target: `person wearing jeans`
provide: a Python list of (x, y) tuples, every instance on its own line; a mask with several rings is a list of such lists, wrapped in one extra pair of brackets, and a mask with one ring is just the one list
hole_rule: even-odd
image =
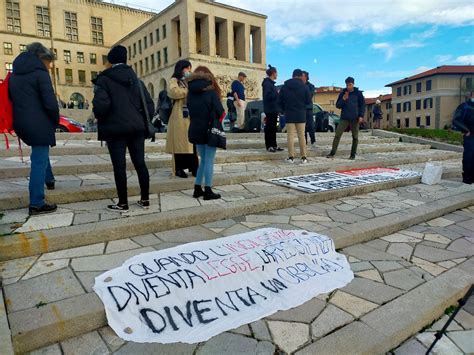
[(35, 215), (54, 212), (58, 207), (54, 204), (45, 203), (45, 194), (44, 189), (45, 183), (48, 189), (54, 189), (54, 179), (49, 158), (49, 147), (56, 145), (55, 134), (56, 127), (59, 122), (59, 106), (53, 88), (49, 73), (49, 69), (54, 59), (54, 54), (40, 43), (32, 43), (27, 46), (27, 50), (19, 55), (13, 62), (13, 72), (9, 82), (9, 94), (13, 107), (13, 128), (20, 139), (31, 148), (31, 167), (29, 185), (30, 202), (29, 207), (29, 215)]
[(308, 162), (305, 138), (306, 116), (307, 107), (312, 104), (311, 93), (303, 81), (303, 72), (299, 69), (295, 69), (293, 73), (293, 78), (285, 82), (280, 92), (278, 99), (279, 107), (283, 110), (286, 120), (288, 147), (288, 157), (287, 162), (292, 163), (294, 162), (295, 155), (294, 148), (294, 135), (297, 133), (299, 144), (302, 164), (306, 164)]
[[(141, 192), (141, 199), (136, 203), (140, 207), (146, 209), (150, 207), (149, 196), (149, 175), (145, 160), (145, 151), (144, 144), (146, 132), (148, 128), (145, 110), (147, 110), (151, 118), (155, 110), (153, 101), (142, 81), (138, 79), (132, 68), (126, 64), (127, 58), (127, 51), (125, 47), (118, 45), (109, 50), (107, 68), (93, 81), (95, 85), (94, 90), (93, 111), (98, 123), (98, 140), (106, 141), (113, 166), (115, 182), (119, 199), (118, 203), (106, 206), (108, 210), (116, 212), (125, 212), (129, 210), (127, 193), (126, 150), (128, 148), (130, 156), (138, 175)], [(144, 99), (142, 99), (141, 91), (143, 91)], [(141, 84), (143, 90), (139, 89)]]
[[(221, 198), (222, 195), (212, 192), (213, 180), (214, 164), (216, 152), (216, 147), (208, 146), (208, 132), (214, 121), (218, 119), (222, 122), (225, 116), (225, 112), (221, 102), (221, 90), (214, 76), (207, 67), (201, 66), (187, 79), (189, 91), (187, 101), (191, 120), (188, 134), (189, 142), (195, 144), (200, 158), (200, 162), (196, 176), (193, 197), (196, 198), (203, 196), (205, 200), (212, 200)], [(204, 184), (204, 190), (201, 188)]]

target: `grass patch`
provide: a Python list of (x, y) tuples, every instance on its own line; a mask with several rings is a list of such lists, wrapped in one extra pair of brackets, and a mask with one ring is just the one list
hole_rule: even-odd
[(453, 305), (451, 306), (446, 309), (445, 309), (444, 313), (447, 315), (451, 315), (457, 308), (457, 306)]
[(411, 128), (391, 128), (390, 131), (402, 134), (413, 136), (421, 137), (434, 140), (441, 142), (458, 145), (463, 145), (463, 134), (460, 132), (450, 130), (440, 129)]

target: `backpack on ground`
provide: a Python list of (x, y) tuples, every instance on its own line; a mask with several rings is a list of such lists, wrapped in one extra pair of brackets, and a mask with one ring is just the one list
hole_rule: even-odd
[(13, 108), (12, 103), (9, 97), (8, 90), (10, 75), (12, 74), (8, 73), (5, 79), (1, 80), (0, 78), (0, 134), (4, 134), (7, 147), (9, 150), (9, 144), (7, 134), (13, 134)]
[(158, 99), (157, 111), (160, 119), (163, 124), (168, 124), (172, 111), (173, 107), (173, 102), (169, 96), (168, 95), (166, 90), (162, 90), (159, 94)]

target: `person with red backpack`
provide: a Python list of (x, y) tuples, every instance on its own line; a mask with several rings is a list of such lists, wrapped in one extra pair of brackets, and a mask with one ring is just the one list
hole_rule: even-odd
[(9, 97), (13, 107), (13, 127), (17, 135), (23, 142), (31, 147), (31, 167), (29, 185), (30, 202), (29, 207), (29, 215), (36, 215), (54, 212), (58, 209), (55, 204), (49, 204), (45, 202), (45, 194), (44, 190), (45, 184), (49, 190), (54, 189), (55, 181), (52, 171), (49, 156), (49, 148), (56, 145), (55, 134), (56, 127), (59, 122), (59, 106), (53, 88), (49, 72), (50, 67), (54, 58), (54, 54), (40, 43), (33, 43), (27, 46), (27, 50), (19, 55), (13, 62), (13, 71), (8, 84)]

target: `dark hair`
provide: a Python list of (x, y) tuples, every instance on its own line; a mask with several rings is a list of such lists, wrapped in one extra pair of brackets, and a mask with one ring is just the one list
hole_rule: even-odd
[(268, 69), (266, 71), (267, 76), (270, 76), (277, 72), (277, 68), (270, 65), (268, 65)]
[(309, 79), (309, 72), (305, 71), (302, 71), (302, 72), (306, 77), (308, 81)]
[(354, 84), (355, 81), (354, 78), (349, 76), (349, 78), (348, 76), (345, 80), (346, 85), (348, 83), (350, 83)]
[(38, 42), (34, 42), (28, 45), (27, 46), (27, 51), (35, 55), (41, 60), (53, 61), (55, 58), (54, 53), (53, 55), (52, 51), (47, 48), (42, 44)]
[(297, 77), (301, 77), (303, 75), (303, 71), (300, 69), (295, 69), (293, 72), (292, 78), (293, 76), (293, 78)]
[(183, 71), (185, 68), (192, 67), (191, 63), (189, 61), (185, 60), (179, 60), (176, 64), (174, 70), (174, 72), (171, 78), (182, 79), (183, 75)]
[(196, 73), (201, 73), (208, 74), (211, 78), (211, 84), (216, 92), (219, 98), (223, 97), (222, 96), (221, 89), (218, 84), (216, 79), (212, 72), (205, 66), (199, 66), (193, 71)]

